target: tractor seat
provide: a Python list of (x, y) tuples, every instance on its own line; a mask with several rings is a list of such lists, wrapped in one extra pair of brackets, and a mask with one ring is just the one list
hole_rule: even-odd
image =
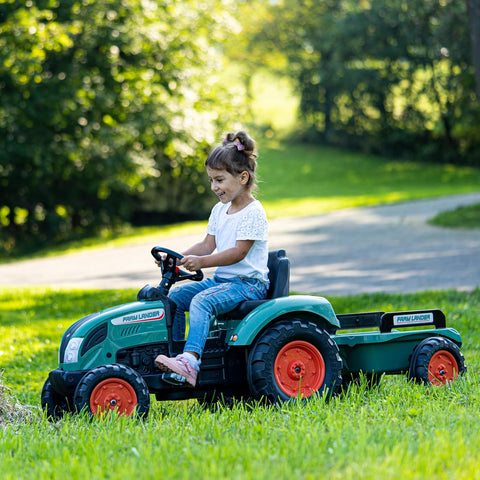
[(233, 310), (222, 315), (221, 318), (226, 319), (239, 319), (244, 317), (254, 309), (268, 300), (289, 295), (289, 287), (290, 265), (289, 260), (284, 249), (269, 251), (268, 264), (269, 271), (268, 276), (270, 283), (266, 299), (258, 300), (248, 300), (241, 303)]

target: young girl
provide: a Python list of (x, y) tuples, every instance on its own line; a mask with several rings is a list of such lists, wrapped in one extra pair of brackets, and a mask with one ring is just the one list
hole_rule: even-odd
[(254, 142), (244, 131), (235, 134), (228, 133), (221, 146), (216, 147), (208, 157), (205, 163), (212, 190), (220, 200), (211, 211), (205, 238), (185, 251), (181, 263), (187, 270), (192, 271), (210, 267), (217, 267), (214, 277), (175, 288), (169, 295), (177, 306), (173, 327), (174, 340), (183, 340), (185, 333), (185, 312), (189, 311), (189, 331), (183, 354), (172, 359), (160, 354), (154, 362), (163, 371), (176, 373), (185, 377), (188, 386), (195, 386), (203, 351), (208, 334), (211, 315), (216, 316), (234, 309), (241, 301), (266, 298), (268, 286), (268, 249), (267, 245), (268, 225), (265, 212), (260, 202), (253, 197), (252, 190), (255, 184), (255, 171), (257, 166)]

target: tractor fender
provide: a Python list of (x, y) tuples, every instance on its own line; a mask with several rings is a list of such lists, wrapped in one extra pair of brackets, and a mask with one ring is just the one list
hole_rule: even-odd
[(291, 296), (276, 298), (262, 304), (256, 308), (245, 317), (234, 330), (229, 340), (229, 345), (234, 346), (246, 346), (250, 345), (262, 330), (271, 323), (281, 318), (290, 317), (297, 312), (299, 317), (306, 317), (322, 326), (328, 331), (334, 332), (341, 326), (329, 301), (322, 297), (302, 295)]

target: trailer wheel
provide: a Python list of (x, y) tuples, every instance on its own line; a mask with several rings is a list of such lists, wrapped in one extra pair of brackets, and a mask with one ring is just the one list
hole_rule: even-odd
[(410, 366), (408, 376), (418, 383), (430, 384), (435, 386), (444, 385), (455, 380), (459, 375), (463, 375), (466, 369), (464, 357), (459, 348), (455, 343), (448, 339), (441, 337), (431, 337), (422, 341), (415, 349), (410, 362)]
[(69, 396), (63, 396), (55, 391), (49, 379), (47, 379), (44, 384), (41, 395), (41, 404), (42, 408), (46, 413), (48, 418), (54, 420), (60, 420), (66, 413), (74, 412), (74, 406), (73, 397)]
[(77, 386), (74, 397), (75, 405), (78, 411), (84, 410), (94, 416), (99, 417), (111, 411), (116, 411), (119, 415), (144, 417), (148, 415), (150, 404), (149, 390), (141, 375), (129, 367), (119, 364), (110, 364), (95, 368), (86, 373)]
[(306, 398), (325, 393), (329, 396), (336, 393), (341, 384), (342, 361), (340, 357), (338, 347), (327, 332), (312, 322), (301, 319), (282, 320), (264, 331), (255, 343), (250, 353), (247, 368), (247, 375), (250, 389), (256, 399), (265, 399), (272, 403), (286, 401), (292, 398)]

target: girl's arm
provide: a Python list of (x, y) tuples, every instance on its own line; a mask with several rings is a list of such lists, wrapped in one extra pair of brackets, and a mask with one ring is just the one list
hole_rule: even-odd
[[(200, 256), (209, 255), (215, 250), (216, 246), (215, 237), (211, 235), (207, 234), (205, 238), (201, 241), (193, 245), (183, 252), (182, 251), (182, 255), (187, 256), (192, 255), (196, 255)], [(161, 267), (161, 261), (155, 260), (158, 266)], [(183, 264), (183, 261), (177, 260), (177, 264)], [(166, 256), (164, 254), (164, 261)]]
[(201, 256), (208, 255), (212, 254), (216, 247), (215, 236), (207, 234), (203, 240), (193, 245), (183, 252), (182, 253), (183, 256), (188, 256), (192, 255)]
[[(182, 265), (189, 271), (195, 271), (204, 268), (231, 265), (240, 261), (243, 260), (248, 253), (254, 242), (253, 240), (236, 240), (236, 246), (218, 253), (212, 254), (213, 250), (203, 255), (195, 254), (187, 254), (181, 261)], [(186, 252), (190, 252), (189, 248)], [(215, 242), (214, 237), (213, 238), (213, 242)], [(192, 249), (197, 246), (195, 245)]]

